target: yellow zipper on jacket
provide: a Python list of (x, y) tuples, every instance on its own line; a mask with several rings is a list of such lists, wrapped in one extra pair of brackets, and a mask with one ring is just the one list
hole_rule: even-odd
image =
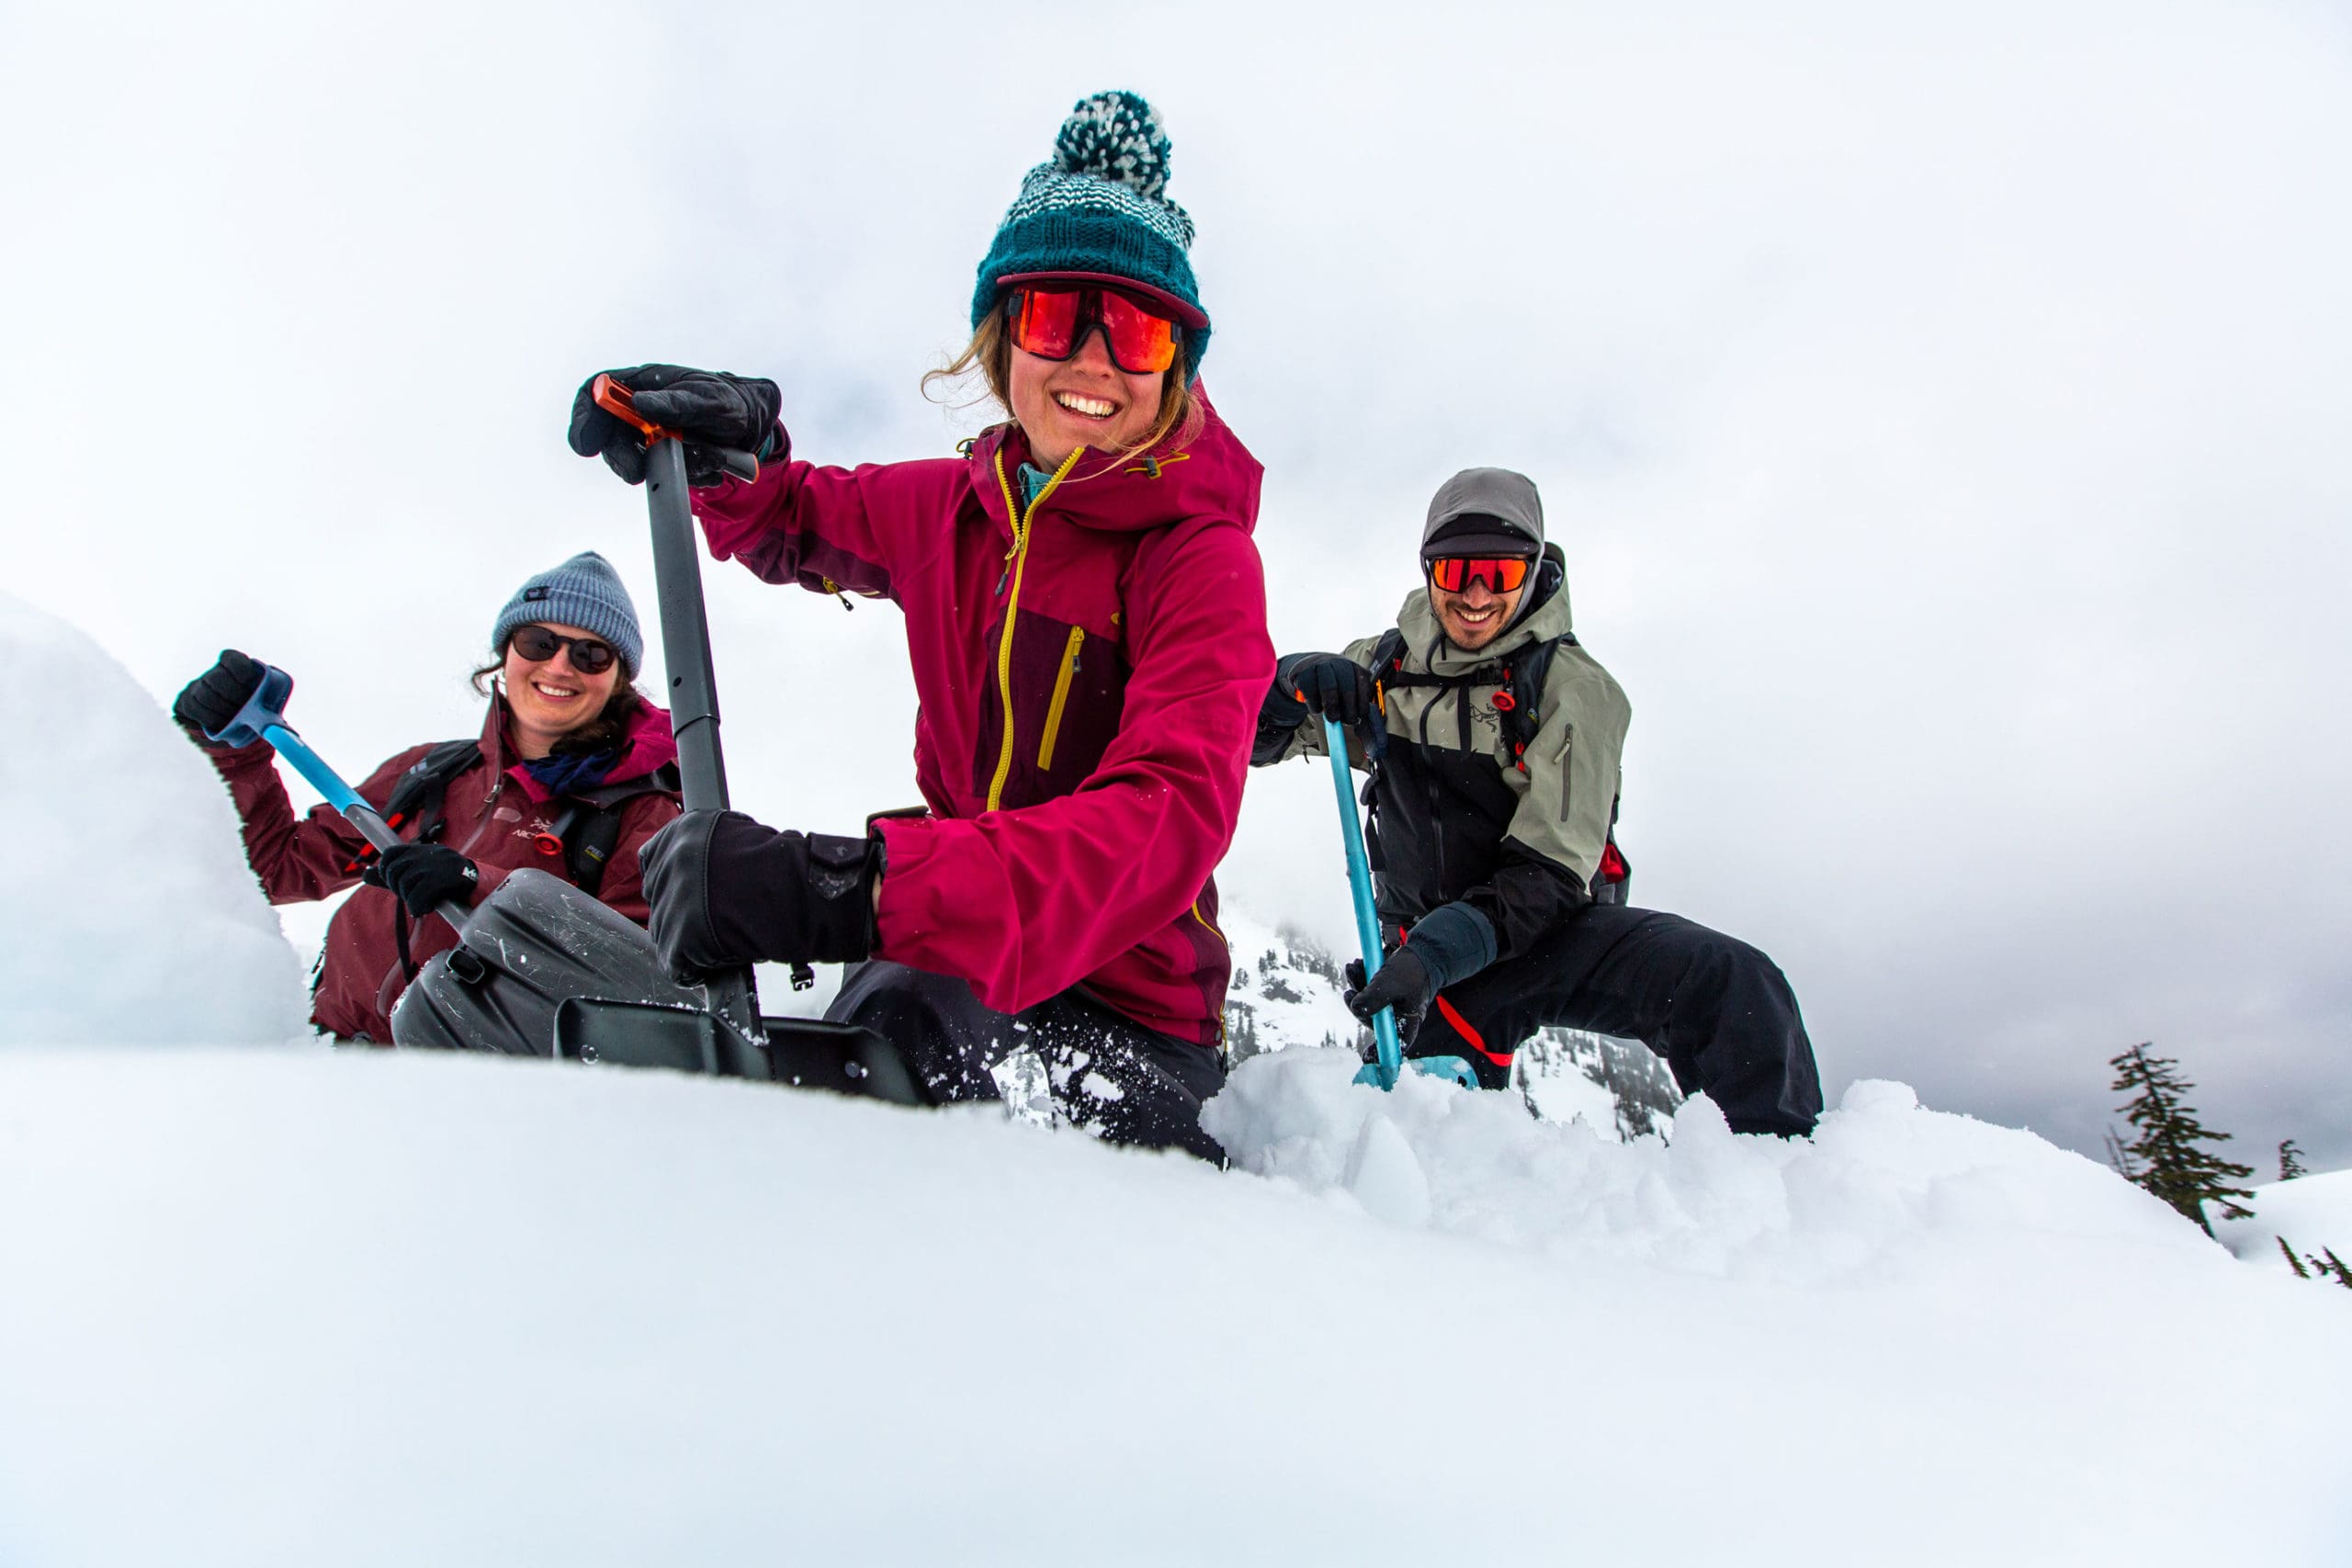
[(1025, 510), (1014, 504), (1012, 487), (1006, 475), (1001, 445), (993, 456), (994, 470), (1003, 494), (1014, 543), (1004, 558), (1012, 565), (1011, 583), (998, 659), (1002, 731), (999, 762), (988, 793), (985, 810), (998, 810), (1012, 761), (1015, 748), (1011, 665), (1015, 622), (1032, 525), (1040, 507), (1087, 449), (1084, 446), (1075, 446)]
[(1050, 769), (1059, 727), (1085, 635), (1082, 626), (1073, 626), (1070, 630), (1054, 687), (1037, 760), (1040, 772)]

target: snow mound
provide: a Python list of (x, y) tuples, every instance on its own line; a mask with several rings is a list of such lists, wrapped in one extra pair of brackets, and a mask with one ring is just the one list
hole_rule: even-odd
[(2216, 1221), (2217, 1237), (2239, 1258), (2291, 1275), (2291, 1268), (2278, 1242), (2281, 1236), (2307, 1258), (2328, 1249), (2347, 1264), (2352, 1264), (2352, 1170), (2313, 1174), (2257, 1187), (2248, 1205), (2254, 1212), (2248, 1219)]
[(2085, 1245), (2146, 1248), (2191, 1267), (2228, 1265), (2225, 1256), (2165, 1204), (2098, 1166), (2025, 1133), (1922, 1109), (1908, 1087), (1877, 1080), (1855, 1083), (1809, 1142), (1734, 1136), (1713, 1102), (1696, 1096), (1677, 1112), (1670, 1144), (1653, 1136), (1620, 1145), (1578, 1123), (1534, 1121), (1515, 1096), (1474, 1092), (1409, 1071), (1391, 1094), (1355, 1085), (1352, 1053), (1298, 1049), (1244, 1062), (1203, 1118), (1241, 1168), (1318, 1193), (1344, 1193), (1379, 1218), (1552, 1253), (1588, 1267), (1605, 1261), (1716, 1276), (1810, 1283), (1894, 1270), (1977, 1244), (1996, 1251)]
[(235, 812), (217, 774), (124, 669), (79, 631), (11, 596), (0, 593), (0, 729), (12, 739), (0, 752), (0, 820), (8, 824), (15, 886), (25, 892), (0, 947), (0, 1043), (245, 1043), (283, 1042), (303, 1032), (307, 1007), (300, 968), (244, 859)]
[[(1021, 1127), (990, 1110), (923, 1113), (739, 1082), (427, 1052), (24, 1051), (0, 1053), (0, 1558), (28, 1564), (755, 1563), (1630, 1563), (1704, 1564), (2343, 1563), (2352, 1542), (2336, 1431), (2352, 1387), (2348, 1292), (2238, 1267), (2176, 1216), (2168, 1228), (2031, 1139), (1922, 1112), (1889, 1087), (1859, 1093), (1814, 1150), (1713, 1137), (1694, 1119), (1673, 1147), (1614, 1148), (1586, 1131), (1487, 1121), (1483, 1100), (1414, 1090), (1351, 1122), (1310, 1053), (1252, 1063), (1232, 1110), (1293, 1100), (1292, 1178), (1272, 1181)], [(1901, 1268), (1843, 1265), (1826, 1284), (1774, 1262), (1784, 1252), (1868, 1237)], [(2175, 1430), (2194, 1420), (2195, 1485), (2164, 1484), (2145, 1436)], [(1474, 1168), (1531, 1247), (1470, 1238)], [(1577, 1159), (1598, 1197), (1538, 1179)], [(1301, 1121), (1320, 1105), (1329, 1145), (1310, 1149)], [(1367, 1220), (1362, 1194), (1387, 1212), (1431, 1229)]]

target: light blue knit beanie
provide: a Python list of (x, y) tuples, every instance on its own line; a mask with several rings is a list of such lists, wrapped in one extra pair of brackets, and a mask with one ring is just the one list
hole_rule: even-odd
[(1114, 91), (1095, 95), (1077, 104), (1058, 133), (1053, 160), (1030, 170), (978, 269), (970, 318), (975, 330), (997, 306), (1008, 279), (1067, 276), (1123, 280), (1159, 299), (1185, 328), (1183, 347), (1189, 371), (1196, 376), (1211, 333), (1187, 254), (1195, 231), (1188, 213), (1163, 195), (1170, 173), (1170, 144), (1151, 105), (1132, 92)]
[(643, 649), (642, 636), (631, 598), (615, 570), (600, 554), (587, 550), (528, 580), (503, 606), (494, 622), (491, 642), (492, 653), (503, 657), (508, 637), (518, 626), (537, 622), (577, 626), (610, 644), (618, 654), (626, 672), (633, 679), (640, 667)]

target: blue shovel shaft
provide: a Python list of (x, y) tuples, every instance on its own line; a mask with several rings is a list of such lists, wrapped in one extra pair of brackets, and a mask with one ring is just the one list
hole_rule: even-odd
[[(1339, 723), (1328, 717), (1321, 721), (1333, 771), (1346, 853), (1347, 866), (1361, 952), (1367, 981), (1379, 971), (1384, 957), (1369, 869), (1349, 761), (1346, 732)], [(1373, 1020), (1378, 1084), (1383, 1090), (1393, 1089), (1401, 1067), (1401, 1047), (1392, 1010), (1383, 1008)]]
[[(358, 795), (284, 722), (283, 705), (291, 689), (291, 679), (274, 668), (266, 670), (263, 684), (228, 727), (208, 737), (217, 742), (247, 746), (256, 739), (265, 740), (282, 757), (379, 852), (402, 840), (379, 812)], [(469, 911), (455, 899), (444, 901), (435, 910), (456, 930), (462, 932)]]

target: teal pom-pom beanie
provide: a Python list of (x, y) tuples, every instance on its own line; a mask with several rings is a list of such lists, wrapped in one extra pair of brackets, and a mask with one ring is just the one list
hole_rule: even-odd
[(978, 268), (971, 315), (975, 330), (997, 306), (1007, 281), (1052, 276), (1115, 278), (1159, 299), (1183, 326), (1188, 371), (1197, 376), (1211, 332), (1187, 254), (1194, 231), (1190, 215), (1163, 195), (1170, 173), (1170, 144), (1151, 105), (1133, 92), (1099, 93), (1078, 103), (1061, 128), (1052, 160), (1029, 171)]

